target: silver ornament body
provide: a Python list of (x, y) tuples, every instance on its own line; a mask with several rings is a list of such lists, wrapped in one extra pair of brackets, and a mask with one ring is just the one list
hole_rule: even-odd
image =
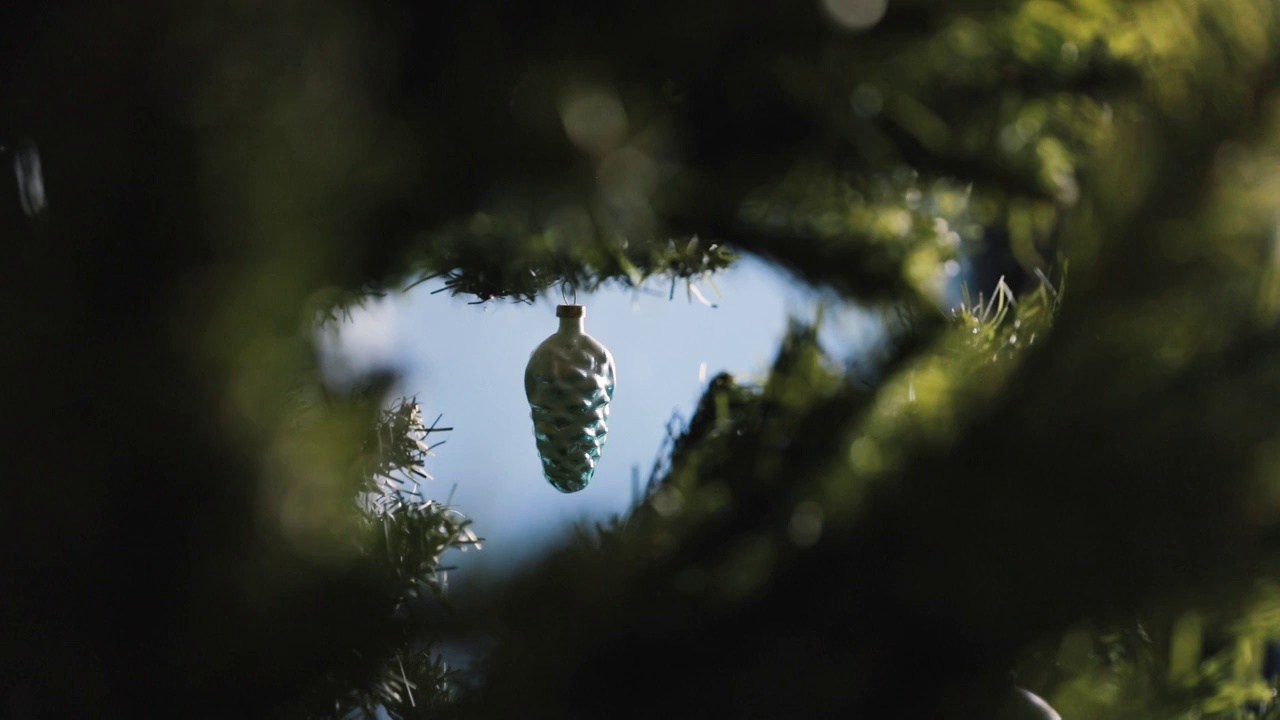
[(607, 422), (616, 380), (615, 364), (610, 351), (584, 331), (585, 307), (577, 305), (561, 305), (557, 310), (561, 328), (533, 350), (525, 372), (525, 388), (531, 411), (537, 448), (546, 480), (560, 492), (571, 493), (584, 489), (592, 478), (607, 437)]

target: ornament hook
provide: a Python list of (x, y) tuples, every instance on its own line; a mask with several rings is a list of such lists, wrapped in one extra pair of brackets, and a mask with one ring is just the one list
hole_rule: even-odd
[[(562, 297), (563, 304), (577, 305), (576, 283), (569, 279), (565, 279), (560, 285), (560, 289)], [(568, 291), (565, 290), (567, 285)]]

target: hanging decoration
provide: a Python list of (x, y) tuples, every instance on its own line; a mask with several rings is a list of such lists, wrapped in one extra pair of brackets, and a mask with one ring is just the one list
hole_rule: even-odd
[(584, 331), (585, 305), (560, 304), (555, 311), (560, 323), (558, 331), (543, 342), (533, 351), (525, 372), (525, 390), (530, 404), (537, 449), (541, 459), (545, 478), (554, 487), (565, 494), (583, 490), (592, 478), (607, 436), (607, 420), (614, 391), (616, 370), (610, 351)]

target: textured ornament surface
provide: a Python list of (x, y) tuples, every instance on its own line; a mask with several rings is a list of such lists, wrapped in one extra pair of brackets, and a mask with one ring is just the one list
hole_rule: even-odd
[(530, 404), (536, 442), (545, 477), (552, 486), (566, 494), (584, 489), (593, 476), (607, 437), (607, 421), (616, 379), (616, 370), (612, 356), (604, 346), (583, 331), (583, 319), (579, 317), (561, 317), (560, 330), (548, 338), (533, 351), (525, 373), (526, 394)]

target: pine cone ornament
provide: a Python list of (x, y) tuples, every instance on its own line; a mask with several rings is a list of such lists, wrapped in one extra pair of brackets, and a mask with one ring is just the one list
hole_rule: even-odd
[(545, 477), (552, 486), (564, 493), (577, 492), (586, 487), (593, 475), (607, 436), (607, 419), (615, 385), (615, 365), (611, 354), (604, 346), (584, 332), (585, 307), (580, 305), (559, 305), (556, 313), (560, 321), (559, 331), (542, 342), (533, 352), (525, 372), (526, 394), (530, 404), (537, 448), (542, 461)]

